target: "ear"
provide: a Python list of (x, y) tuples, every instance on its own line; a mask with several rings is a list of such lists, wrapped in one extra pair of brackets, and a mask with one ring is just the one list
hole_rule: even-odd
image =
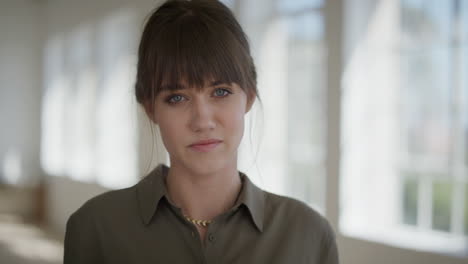
[(157, 124), (157, 121), (155, 115), (154, 106), (153, 106), (148, 102), (146, 102), (142, 104), (143, 107), (147, 116), (156, 124)]
[(245, 113), (248, 113), (251, 109), (255, 101), (256, 97), (254, 93), (253, 92), (249, 92), (247, 95), (247, 100), (246, 109)]

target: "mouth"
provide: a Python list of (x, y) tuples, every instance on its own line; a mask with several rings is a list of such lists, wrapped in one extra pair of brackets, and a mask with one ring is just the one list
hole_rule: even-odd
[(223, 142), (220, 140), (212, 139), (208, 139), (210, 140), (205, 140), (199, 141), (195, 143), (190, 145), (189, 148), (198, 152), (208, 152), (214, 149)]

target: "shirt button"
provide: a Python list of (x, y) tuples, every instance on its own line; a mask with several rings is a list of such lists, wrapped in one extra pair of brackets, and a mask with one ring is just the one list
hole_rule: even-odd
[(213, 234), (209, 234), (208, 238), (210, 242), (212, 242), (216, 239), (215, 238)]

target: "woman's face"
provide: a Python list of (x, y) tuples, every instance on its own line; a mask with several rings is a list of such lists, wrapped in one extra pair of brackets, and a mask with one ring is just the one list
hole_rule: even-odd
[(237, 150), (243, 135), (244, 127), (244, 116), (249, 110), (254, 100), (248, 100), (246, 93), (234, 82), (230, 85), (217, 82), (207, 83), (200, 91), (183, 86), (184, 89), (174, 91), (170, 89), (165, 89), (157, 96), (153, 121), (159, 125), (163, 142), (170, 156), (172, 166), (180, 166), (198, 174), (206, 174), (231, 166), (237, 167)]

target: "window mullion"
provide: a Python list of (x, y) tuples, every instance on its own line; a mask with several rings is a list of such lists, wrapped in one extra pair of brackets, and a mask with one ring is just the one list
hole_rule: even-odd
[(343, 25), (343, 12), (344, 0), (335, 0), (333, 1), (325, 1), (325, 38), (327, 50), (327, 77), (326, 81), (327, 101), (326, 111), (327, 128), (326, 133), (327, 137), (326, 146), (326, 206), (325, 208), (327, 217), (336, 230), (338, 230), (340, 191), (339, 193), (340, 157), (340, 150), (341, 140), (340, 136), (341, 112), (341, 84), (343, 69)]
[(463, 224), (464, 202), (465, 184), (462, 184), (460, 181), (456, 180), (453, 189), (452, 200), (452, 204), (451, 227), (451, 232), (454, 234), (463, 234)]
[(461, 47), (462, 23), (461, 25), (460, 0), (455, 0), (453, 7), (453, 15), (452, 19), (453, 29), (451, 37), (451, 58), (452, 76), (453, 83), (451, 108), (452, 124), (452, 143), (451, 168), (454, 186), (452, 195), (451, 218), (451, 231), (455, 234), (463, 234), (463, 221), (465, 188), (464, 179), (465, 175), (464, 168), (465, 143), (463, 118), (466, 113), (466, 105), (462, 77), (463, 79), (462, 67), (463, 69), (463, 47)]
[(432, 228), (432, 213), (433, 209), (432, 202), (432, 193), (433, 177), (421, 177), (419, 186), (418, 195), (418, 227), (421, 229), (427, 230)]

